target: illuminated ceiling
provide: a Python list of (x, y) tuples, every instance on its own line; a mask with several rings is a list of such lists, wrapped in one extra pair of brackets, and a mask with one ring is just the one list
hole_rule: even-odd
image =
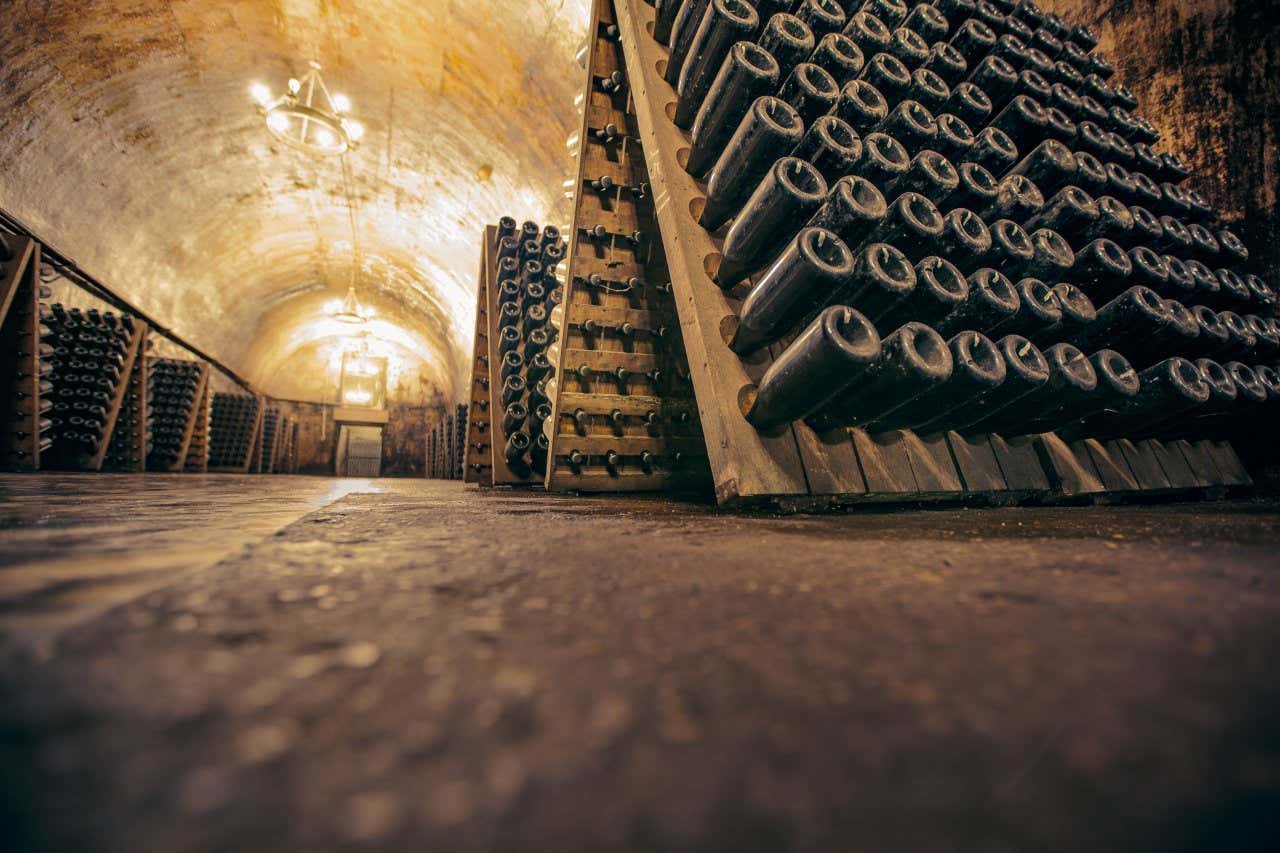
[(587, 28), (586, 0), (12, 0), (0, 12), (0, 203), (94, 275), (242, 373), (270, 394), (332, 400), (331, 362), (341, 328), (323, 318), (322, 306), (345, 293), (353, 263), (347, 200), (339, 160), (311, 158), (272, 139), (248, 94), (251, 82), (262, 81), (278, 92), (317, 59), (332, 90), (348, 95), (367, 133), (360, 148), (347, 156), (360, 230), (361, 300), (378, 312), (370, 330), (380, 348), (403, 360), (402, 386), (423, 397), (434, 385), (450, 397), (460, 397), (472, 343), (480, 228), (504, 214), (562, 224), (565, 211), (561, 182), (568, 170), (564, 140), (577, 126), (574, 98), (584, 74), (574, 60)]

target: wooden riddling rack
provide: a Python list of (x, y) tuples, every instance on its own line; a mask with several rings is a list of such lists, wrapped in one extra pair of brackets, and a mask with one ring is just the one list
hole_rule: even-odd
[[(608, 0), (594, 0), (583, 121), (580, 131), (573, 215), (558, 352), (549, 457), (546, 486), (555, 491), (634, 491), (705, 489), (710, 481), (705, 450), (678, 321), (673, 304), (662, 240), (658, 237), (647, 168), (612, 5)], [(621, 380), (613, 375), (620, 367), (629, 373)], [(584, 365), (591, 371), (585, 380), (577, 370)]]
[(255, 456), (259, 449), (265, 410), (264, 398), (254, 395), (215, 392), (212, 399), (209, 432), (209, 457), (207, 471), (218, 473), (249, 473), (255, 462)]
[(148, 358), (145, 354), (149, 345), (148, 329), (140, 323), (142, 339), (136, 356), (124, 382), (125, 388), (119, 412), (109, 438), (102, 466), (103, 470), (140, 473), (146, 471), (149, 436), (148, 428), (151, 405), (148, 376)]
[(735, 328), (745, 289), (721, 290), (706, 272), (719, 259), (723, 232), (708, 233), (696, 222), (707, 190), (681, 167), (690, 144), (688, 135), (670, 120), (677, 94), (663, 78), (668, 50), (651, 36), (655, 9), (641, 0), (617, 0), (615, 6), (639, 141), (643, 151), (672, 282), (718, 502), (725, 506), (770, 502), (817, 506), (863, 502), (971, 498), (1001, 502), (1061, 497), (1215, 493), (1250, 484), (1249, 475), (1228, 443), (1203, 441), (1063, 441), (1053, 434), (1007, 437), (992, 434), (965, 437), (953, 432), (928, 437), (901, 430), (872, 435), (861, 429), (836, 429), (819, 436), (802, 421), (765, 435), (745, 420), (739, 401), (752, 390), (781, 349), (777, 346), (744, 361), (728, 348), (723, 330)]
[[(464, 482), (487, 486), (494, 485), (492, 449), (494, 431), (492, 427), (494, 412), (491, 407), (489, 370), (490, 354), (489, 287), (490, 276), (487, 272), (488, 248), (497, 232), (495, 226), (488, 226), (484, 230), (477, 284), (477, 307), (472, 376), (469, 388), (469, 398), (463, 478)], [(426, 456), (430, 466), (434, 450)]]
[[(155, 471), (180, 472), (186, 470), (199, 420), (205, 413), (209, 373), (208, 365), (192, 361), (147, 357), (146, 362), (148, 381), (148, 404), (151, 426), (150, 448), (147, 459), (147, 469)], [(177, 430), (179, 437), (172, 460), (159, 452), (157, 436), (162, 433), (155, 421), (162, 416), (182, 421)], [(174, 396), (175, 388), (161, 380), (162, 372), (170, 370), (187, 370), (196, 383), (190, 401)]]
[(426, 462), (425, 477), (432, 479), (463, 479), (464, 460), (467, 436), (467, 406), (459, 404), (449, 411), (433, 426), (428, 429), (426, 437)]
[(43, 297), (47, 297), (39, 281), (40, 245), (32, 239), (0, 234), (0, 339), (0, 468), (24, 471), (38, 470), (48, 431), (47, 413), (50, 404), (44, 395), (50, 388), (44, 378), (49, 367), (40, 357), (41, 331), (40, 314)]

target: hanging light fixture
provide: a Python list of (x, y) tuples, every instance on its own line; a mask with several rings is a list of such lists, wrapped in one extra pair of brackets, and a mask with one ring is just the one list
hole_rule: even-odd
[(275, 98), (266, 84), (254, 83), (250, 88), (250, 94), (257, 104), (269, 130), (277, 139), (301, 151), (319, 155), (341, 155), (357, 147), (364, 134), (363, 125), (348, 116), (351, 106), (350, 100), (344, 95), (330, 93), (322, 78), (320, 63), (312, 61), (306, 74), (302, 79), (290, 79), (286, 93)]
[(349, 287), (341, 306), (327, 312), (330, 318), (338, 322), (353, 326), (362, 326), (372, 317), (372, 310), (361, 306), (358, 300), (354, 284)]

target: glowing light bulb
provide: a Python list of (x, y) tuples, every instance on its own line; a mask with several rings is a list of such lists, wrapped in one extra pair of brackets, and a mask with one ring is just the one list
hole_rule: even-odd
[(353, 143), (358, 142), (363, 138), (365, 131), (364, 127), (360, 122), (352, 120), (344, 120), (343, 125), (347, 133), (349, 138)]
[(321, 128), (316, 131), (315, 136), (316, 141), (321, 147), (328, 148), (334, 147), (336, 140), (334, 134), (326, 128)]
[(349, 111), (351, 107), (350, 99), (345, 94), (335, 94), (332, 99), (332, 105), (334, 110), (338, 113), (345, 113)]
[(279, 133), (285, 132), (289, 129), (290, 123), (289, 117), (285, 113), (273, 112), (268, 116), (267, 121), (268, 126), (273, 130)]
[(255, 102), (264, 107), (268, 105), (272, 99), (270, 89), (262, 83), (253, 83), (250, 88), (250, 92), (251, 96)]
[(288, 83), (288, 88), (291, 94), (297, 95), (300, 91), (301, 87), (300, 81), (295, 78), (291, 78)]

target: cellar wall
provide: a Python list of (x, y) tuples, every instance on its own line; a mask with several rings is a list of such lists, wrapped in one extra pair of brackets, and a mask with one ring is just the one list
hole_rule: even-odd
[(1112, 59), (1117, 69), (1116, 79), (1126, 84), (1141, 101), (1140, 112), (1163, 133), (1163, 146), (1180, 154), (1195, 172), (1187, 185), (1201, 191), (1263, 261), (1256, 270), (1275, 285), (1280, 256), (1280, 19), (1274, 0), (1054, 0), (1041, 5), (1073, 21), (1090, 23), (1100, 36), (1099, 50)]

